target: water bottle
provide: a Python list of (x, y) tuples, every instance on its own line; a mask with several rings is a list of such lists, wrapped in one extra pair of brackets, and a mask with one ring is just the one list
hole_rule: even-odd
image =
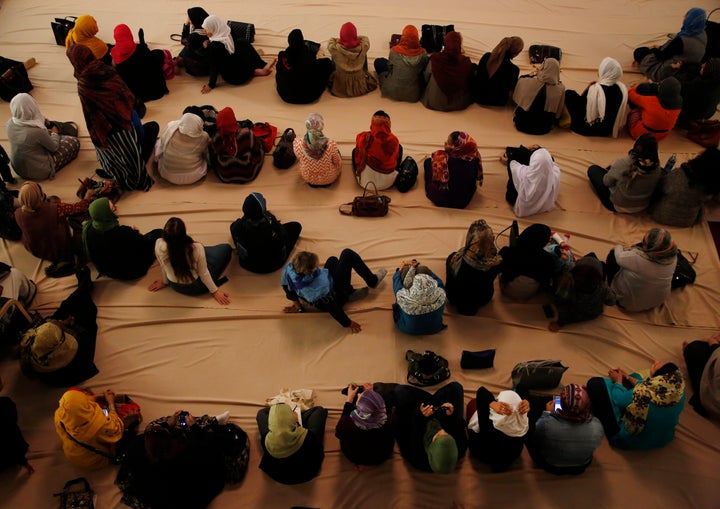
[(676, 161), (676, 155), (674, 152), (669, 158), (666, 163), (663, 169), (664, 173), (668, 173), (674, 168)]

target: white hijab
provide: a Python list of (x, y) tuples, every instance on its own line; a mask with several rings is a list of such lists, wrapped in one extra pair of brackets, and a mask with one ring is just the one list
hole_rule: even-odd
[[(529, 422), (527, 414), (519, 414), (517, 410), (522, 400), (516, 392), (510, 390), (506, 390), (499, 393), (497, 400), (510, 406), (512, 410), (512, 414), (506, 415), (499, 414), (490, 408), (489, 417), (492, 422), (494, 427), (506, 435), (512, 437), (521, 437), (525, 435), (529, 428)], [(477, 410), (471, 418), (468, 424), (468, 428), (478, 433), (480, 432), (478, 413)]]
[(173, 135), (178, 131), (181, 133), (190, 137), (196, 138), (202, 136), (204, 132), (203, 130), (204, 122), (198, 115), (191, 113), (184, 113), (180, 120), (176, 120), (169, 122), (160, 137), (160, 146), (163, 152), (165, 151)]
[(558, 166), (553, 160), (549, 152), (542, 147), (533, 152), (530, 158), (529, 165), (524, 165), (512, 160), (510, 166), (514, 185), (518, 192), (518, 197), (513, 210), (518, 217), (524, 217), (553, 209), (559, 192), (560, 170)]
[(222, 43), (230, 55), (234, 54), (235, 48), (234, 42), (230, 28), (221, 18), (215, 15), (209, 15), (203, 23), (202, 28), (213, 34), (209, 38), (210, 41), (217, 41)]
[(620, 80), (623, 75), (622, 68), (618, 61), (610, 57), (606, 57), (602, 61), (599, 67), (598, 72), (599, 80), (588, 88), (586, 112), (586, 121), (590, 124), (604, 119), (606, 108), (606, 97), (601, 85), (609, 86), (618, 85), (622, 93), (622, 100), (613, 127), (612, 136), (616, 139), (621, 125), (625, 122), (628, 96), (627, 87)]
[(12, 122), (17, 125), (46, 129), (45, 118), (40, 111), (36, 102), (32, 96), (26, 93), (21, 93), (14, 96), (10, 102), (10, 107), (13, 117)]

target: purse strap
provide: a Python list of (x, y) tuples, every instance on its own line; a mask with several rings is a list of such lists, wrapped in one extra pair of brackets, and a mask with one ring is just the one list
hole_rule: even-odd
[(90, 445), (85, 443), (78, 440), (69, 433), (66, 428), (62, 421), (60, 424), (63, 430), (70, 439), (75, 443), (87, 450), (103, 457), (112, 461), (116, 463), (117, 457), (104, 452)]
[(379, 194), (375, 183), (373, 182), (375, 181), (369, 181), (365, 186), (363, 194), (363, 198), (366, 197), (368, 191), (368, 187), (372, 184), (374, 191), (373, 195), (377, 195), (376, 196)]

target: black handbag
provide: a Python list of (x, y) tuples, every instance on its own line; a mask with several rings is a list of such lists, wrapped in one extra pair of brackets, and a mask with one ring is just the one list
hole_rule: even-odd
[(410, 156), (407, 156), (400, 165), (398, 169), (398, 173), (395, 182), (396, 189), (403, 193), (410, 191), (417, 181), (419, 171), (418, 166), (414, 159)]
[(70, 30), (74, 28), (77, 17), (73, 16), (67, 16), (64, 18), (55, 18), (51, 23), (52, 31), (57, 45), (61, 46), (65, 46), (66, 39)]
[(406, 359), (408, 362), (408, 369), (407, 380), (410, 384), (423, 387), (435, 385), (450, 378), (450, 371), (448, 365), (448, 361), (443, 357), (438, 355), (431, 351), (426, 351), (422, 354), (409, 350), (406, 353)]
[(562, 50), (558, 47), (547, 45), (530, 45), (529, 52), (530, 60), (532, 64), (538, 64), (543, 62), (547, 58), (553, 58), (560, 61), (562, 57)]
[(62, 492), (52, 495), (60, 498), (59, 509), (94, 509), (94, 505), (95, 493), (90, 487), (89, 483), (86, 478), (80, 477), (66, 482)]
[(241, 22), (235, 21), (227, 21), (227, 25), (230, 27), (232, 36), (235, 41), (243, 40), (249, 43), (253, 43), (255, 36), (255, 29), (254, 24), (250, 23)]
[(553, 360), (533, 360), (519, 363), (512, 369), (512, 377), (513, 387), (517, 388), (541, 390), (552, 389), (559, 385), (563, 374), (568, 368), (562, 365), (561, 361)]
[(696, 277), (696, 272), (692, 266), (696, 262), (697, 254), (695, 255), (690, 254), (692, 262), (685, 257), (681, 251), (678, 251), (677, 258), (677, 264), (673, 276), (671, 285), (672, 289), (682, 288), (689, 284), (694, 284)]
[(421, 38), (420, 42), (422, 47), (429, 53), (441, 51), (444, 45), (444, 40), (447, 33), (454, 31), (454, 25), (449, 25), (448, 26), (423, 24), (421, 28)]
[(17, 94), (25, 92), (29, 92), (34, 88), (29, 78), (25, 65), (21, 62), (6, 58), (0, 56), (0, 98), (8, 102)]
[(294, 151), (293, 144), (296, 134), (292, 128), (287, 128), (283, 133), (272, 154), (274, 166), (279, 169), (288, 169), (295, 163), (297, 159)]

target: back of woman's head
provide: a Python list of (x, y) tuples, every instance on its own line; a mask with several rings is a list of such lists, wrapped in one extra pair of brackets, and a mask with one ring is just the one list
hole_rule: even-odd
[(292, 262), (293, 269), (297, 274), (302, 275), (310, 274), (318, 268), (319, 262), (317, 254), (305, 251), (301, 251), (296, 254)]
[(204, 119), (204, 115), (203, 111), (199, 106), (191, 105), (192, 106), (188, 106), (183, 110), (182, 114), (191, 113), (196, 115), (202, 119)]
[(176, 274), (182, 279), (191, 277), (190, 260), (193, 241), (191, 237), (187, 235), (185, 223), (179, 218), (175, 217), (171, 217), (166, 223), (163, 229), (162, 238), (166, 243), (171, 266)]
[(671, 362), (667, 362), (661, 366), (654, 371), (653, 376), (660, 376), (678, 371), (678, 366)]
[(687, 166), (690, 169), (686, 171), (691, 184), (702, 186), (708, 194), (716, 194), (720, 192), (720, 149), (713, 147), (707, 149), (692, 160), (688, 161)]
[(24, 211), (34, 211), (39, 209), (44, 201), (45, 196), (39, 184), (32, 182), (26, 182), (19, 191), (19, 201)]

